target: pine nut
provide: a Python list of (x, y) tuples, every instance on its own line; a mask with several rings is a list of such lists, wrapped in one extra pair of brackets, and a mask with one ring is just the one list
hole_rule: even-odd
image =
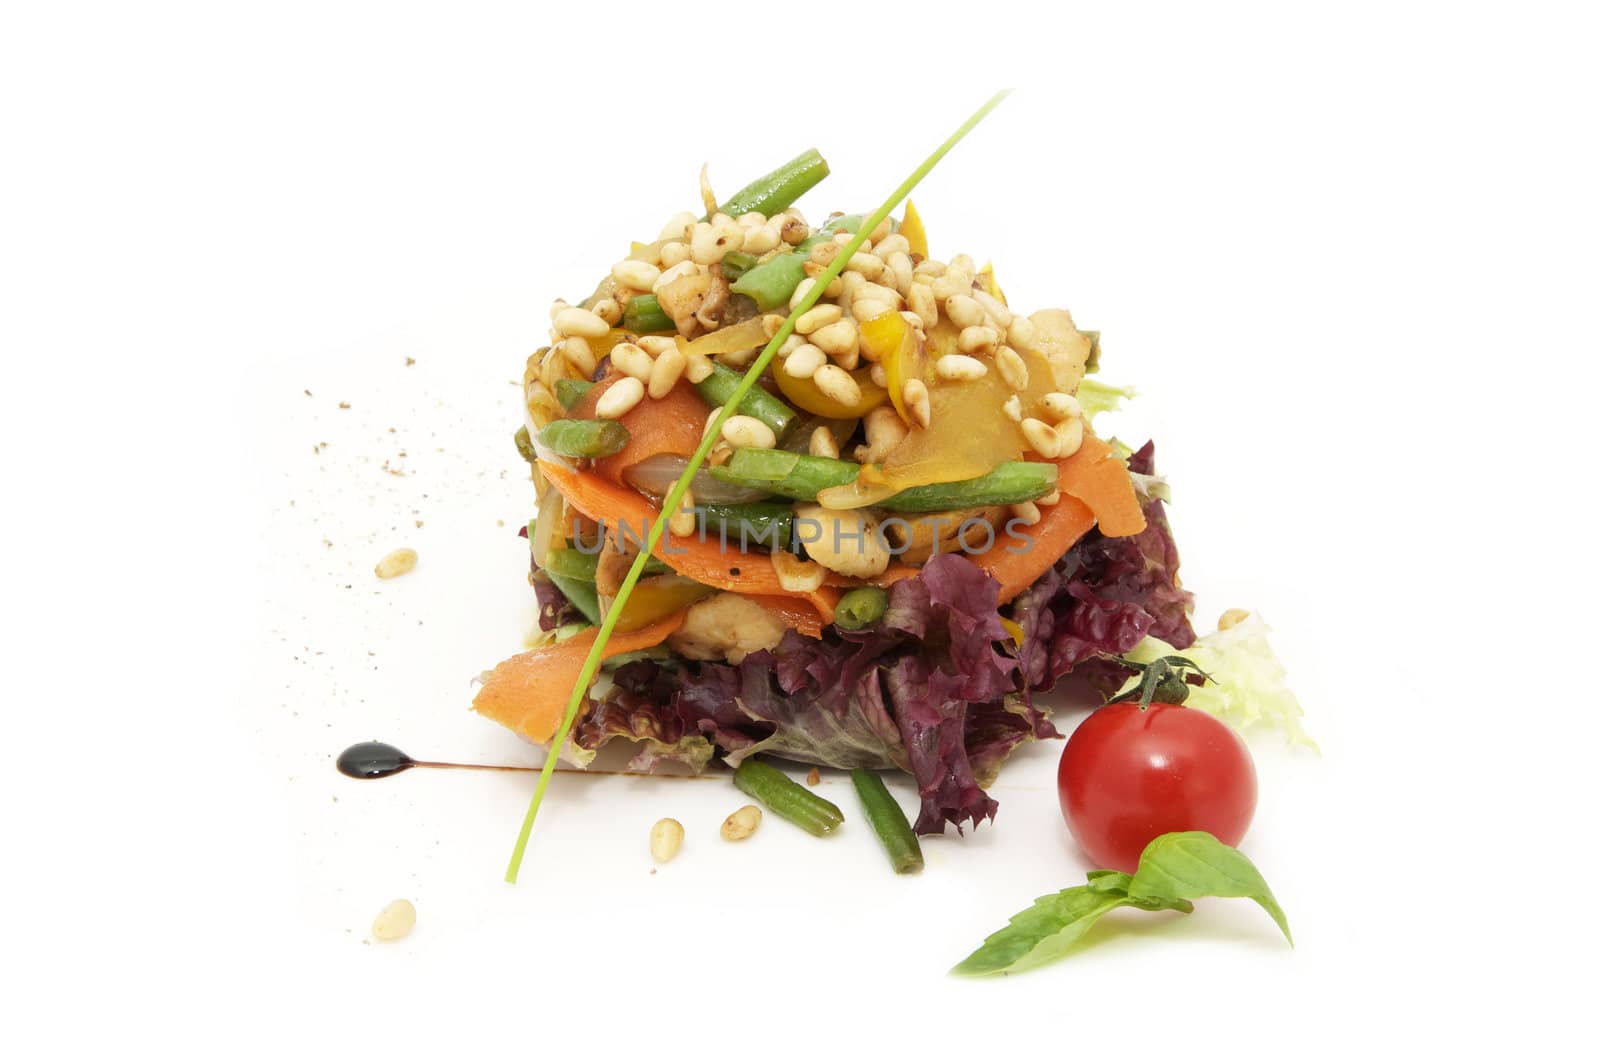
[(916, 314), (925, 330), (932, 329), (939, 321), (938, 305), (930, 286), (924, 283), (914, 282), (910, 286), (907, 298), (911, 311)]
[(402, 547), (392, 551), (381, 559), (375, 566), (374, 570), (377, 577), (384, 580), (396, 578), (412, 571), (417, 564), (418, 556), (414, 549)]
[(786, 319), (785, 315), (773, 313), (763, 315), (762, 322), (766, 338), (770, 340), (778, 333)]
[(692, 213), (685, 211), (674, 215), (662, 228), (658, 236), (659, 241), (673, 241), (682, 240), (687, 229), (696, 223), (696, 216)]
[(607, 388), (596, 403), (595, 414), (600, 419), (615, 420), (624, 416), (636, 406), (643, 399), (645, 392), (644, 385), (637, 377), (625, 376)]
[(1063, 421), (1082, 417), (1082, 410), (1081, 405), (1075, 396), (1064, 392), (1052, 391), (1044, 395), (1040, 400), (1044, 410), (1054, 418)]
[(822, 584), (827, 574), (825, 568), (813, 561), (802, 561), (796, 556), (786, 550), (775, 550), (771, 555), (772, 565), (781, 587), (785, 590), (794, 593), (809, 593), (818, 589)]
[(809, 237), (810, 233), (809, 227), (804, 220), (792, 215), (784, 217), (780, 232), (782, 242), (791, 246), (799, 244)]
[(859, 347), (859, 336), (856, 324), (848, 320), (838, 320), (819, 329), (810, 335), (809, 340), (831, 357), (841, 359), (856, 355)]
[(886, 217), (870, 232), (868, 239), (874, 243), (876, 243), (886, 238), (890, 234), (892, 224), (890, 218)]
[(868, 448), (874, 456), (871, 460), (880, 460), (904, 440), (909, 430), (891, 405), (882, 405), (866, 413), (864, 427)]
[(865, 322), (894, 312), (894, 308), (888, 304), (876, 299), (866, 298), (868, 299), (859, 299), (852, 305), (852, 313), (857, 321)]
[(722, 354), (715, 357), (718, 362), (730, 368), (741, 369), (747, 367), (754, 359), (759, 350), (758, 348), (749, 348)]
[(1030, 353), (1038, 353), (1037, 340), (1037, 328), (1031, 320), (1019, 315), (1013, 318), (1007, 331), (1007, 338), (1010, 345), (1022, 351)]
[(1061, 493), (1058, 488), (1045, 495), (1033, 500), (1036, 504), (1042, 507), (1048, 507), (1058, 504), (1061, 498)]
[(554, 323), (562, 311), (569, 308), (571, 304), (562, 299), (557, 299), (552, 303), (549, 314), (552, 324)]
[(800, 281), (790, 299), (788, 304), (791, 311), (797, 308), (806, 295), (816, 283), (814, 278), (807, 276)]
[(609, 331), (611, 327), (604, 319), (589, 310), (570, 306), (561, 310), (556, 316), (554, 323), (556, 330), (564, 336), (579, 336), (589, 339), (604, 337)]
[(687, 356), (685, 376), (691, 384), (698, 384), (713, 374), (715, 367), (710, 357), (702, 353), (697, 352)]
[(711, 433), (714, 426), (724, 407), (720, 406), (711, 410), (707, 417), (705, 424), (702, 431), (702, 440)]
[(1056, 431), (1059, 442), (1059, 452), (1057, 456), (1064, 458), (1076, 454), (1084, 442), (1085, 428), (1083, 420), (1080, 418), (1065, 422), (1057, 426)]
[(772, 428), (756, 418), (748, 415), (736, 415), (727, 419), (722, 428), (722, 436), (729, 443), (737, 448), (747, 448), (770, 449), (776, 446), (776, 437)]
[(757, 211), (750, 211), (738, 216), (735, 220), (741, 227), (749, 229), (764, 226), (767, 222), (766, 216)]
[(889, 256), (896, 253), (909, 254), (911, 249), (908, 239), (899, 233), (892, 233), (879, 241), (874, 241), (873, 253), (887, 261)]
[(988, 292), (977, 288), (973, 293), (973, 298), (989, 316), (1000, 331), (1004, 332), (1008, 328), (1015, 316), (1004, 303)]
[(923, 428), (929, 428), (931, 424), (931, 404), (927, 387), (921, 379), (913, 378), (906, 382), (903, 389), (903, 398), (914, 420)]
[(634, 342), (653, 358), (658, 357), (670, 349), (675, 349), (677, 345), (676, 339), (671, 336), (640, 336)]
[(808, 451), (812, 456), (834, 458), (839, 458), (839, 448), (833, 433), (829, 427), (824, 424), (814, 429), (809, 439), (808, 446)]
[(870, 299), (886, 303), (898, 310), (903, 302), (901, 295), (894, 289), (885, 285), (862, 281), (857, 284), (849, 297), (852, 302), (859, 302), (864, 299)]
[(795, 332), (804, 335), (809, 335), (824, 327), (840, 321), (843, 315), (842, 308), (837, 305), (824, 303), (815, 306), (796, 319)]
[(1022, 418), (1022, 409), (1020, 397), (1014, 394), (1007, 398), (1002, 407), (1003, 411), (1010, 420), (1021, 423)]
[(1020, 355), (1009, 346), (1000, 346), (995, 355), (996, 367), (1005, 383), (1015, 391), (1025, 391), (1029, 382), (1029, 372), (1026, 364)]
[(625, 342), (616, 344), (611, 350), (609, 358), (613, 366), (621, 372), (642, 382), (650, 381), (653, 367), (651, 357), (637, 344)]
[(652, 826), (649, 837), (650, 852), (655, 862), (661, 864), (671, 861), (678, 853), (681, 848), (684, 837), (684, 828), (680, 822), (671, 818), (664, 818), (659, 820)]
[(569, 365), (581, 375), (587, 378), (593, 375), (597, 366), (597, 361), (587, 340), (581, 337), (576, 336), (563, 339), (558, 348)]
[(830, 241), (825, 241), (813, 246), (809, 255), (809, 261), (813, 264), (825, 268), (829, 266), (842, 248), (837, 244)]
[(861, 402), (861, 392), (858, 384), (843, 368), (827, 363), (816, 370), (812, 379), (820, 391), (826, 396), (843, 405), (853, 406)]
[(858, 250), (849, 260), (847, 268), (860, 274), (868, 280), (875, 280), (883, 273), (884, 267), (883, 261), (875, 255)]
[(934, 294), (942, 303), (955, 296), (969, 296), (971, 291), (971, 276), (951, 269), (933, 280), (932, 285)]
[(776, 248), (781, 241), (779, 232), (775, 227), (767, 225), (746, 229), (742, 250), (746, 253), (757, 256), (766, 254)]
[(870, 379), (877, 387), (887, 388), (887, 373), (885, 367), (880, 364), (872, 364), (870, 371)]
[(974, 260), (968, 254), (962, 253), (951, 258), (949, 265), (951, 270), (963, 272), (968, 276), (970, 282), (976, 275), (978, 271)]
[(629, 288), (647, 291), (651, 289), (661, 270), (656, 266), (648, 263), (630, 259), (625, 259), (613, 265), (611, 275), (618, 283)]
[(791, 377), (798, 379), (810, 379), (827, 361), (827, 356), (817, 347), (809, 343), (803, 345), (790, 354), (784, 363), (784, 372)]
[(913, 275), (913, 265), (909, 255), (903, 251), (895, 251), (887, 255), (885, 262), (886, 271), (885, 280), (892, 274), (895, 289), (904, 294), (908, 292), (912, 283)]
[(606, 322), (608, 326), (614, 327), (621, 321), (623, 313), (621, 306), (616, 299), (605, 298), (596, 302), (592, 312)]
[(662, 399), (670, 393), (683, 375), (687, 367), (687, 357), (675, 345), (655, 361), (648, 379), (648, 393), (651, 399)]
[(652, 289), (653, 292), (658, 293), (676, 280), (699, 272), (700, 268), (695, 262), (687, 259), (664, 270), (658, 277)]
[(1054, 428), (1042, 421), (1035, 418), (1026, 418), (1021, 423), (1022, 432), (1031, 449), (1043, 458), (1054, 459), (1060, 456), (1061, 440)]
[(690, 251), (688, 245), (675, 240), (663, 244), (660, 253), (660, 266), (662, 270), (670, 269), (690, 260)]
[(942, 379), (952, 381), (969, 381), (979, 379), (986, 375), (987, 367), (982, 361), (966, 355), (950, 354), (939, 358), (934, 364), (935, 371)]
[(1011, 507), (1012, 518), (1027, 526), (1037, 524), (1042, 517), (1038, 506), (1032, 502), (1015, 503)]
[(1230, 630), (1250, 617), (1250, 611), (1239, 608), (1230, 608), (1221, 615), (1218, 622), (1218, 631)]
[(694, 511), (695, 503), (692, 491), (686, 490), (683, 495), (679, 507), (673, 512), (668, 521), (668, 530), (673, 536), (686, 537), (694, 534), (697, 526), (697, 518)]
[(931, 281), (935, 278), (942, 276), (947, 270), (946, 264), (938, 260), (927, 258), (914, 266), (914, 276)]
[(695, 262), (705, 265), (720, 262), (727, 253), (740, 250), (744, 243), (744, 231), (733, 224), (696, 223), (690, 241), (690, 256)]
[(399, 940), (407, 936), (414, 928), (416, 921), (416, 911), (412, 902), (406, 899), (396, 899), (384, 907), (374, 920), (371, 930), (372, 936), (379, 941), (387, 942)]
[(992, 353), (997, 345), (999, 337), (995, 328), (984, 325), (963, 328), (957, 342), (958, 349), (964, 354), (985, 353)]
[(984, 324), (984, 316), (983, 309), (974, 298), (966, 294), (950, 296), (945, 303), (945, 313), (952, 323), (961, 329)]
[(731, 842), (743, 841), (753, 835), (760, 825), (762, 818), (762, 810), (754, 805), (745, 805), (727, 817), (723, 823), (720, 832), (723, 840)]

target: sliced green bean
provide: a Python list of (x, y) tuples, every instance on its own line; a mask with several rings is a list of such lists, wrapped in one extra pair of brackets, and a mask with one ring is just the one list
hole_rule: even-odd
[[(590, 584), (595, 584), (599, 553), (589, 553), (579, 549), (569, 547), (549, 551), (542, 569), (554, 578), (558, 577)], [(652, 556), (646, 563), (642, 574), (646, 576), (663, 574), (672, 571), (666, 563)]]
[(768, 503), (722, 504), (700, 504), (696, 509), (701, 522), (709, 536), (717, 536), (731, 544), (738, 544), (741, 549), (751, 545), (764, 545), (774, 550), (783, 549), (791, 540), (795, 513), (789, 503)]
[(855, 482), (861, 467), (851, 462), (773, 449), (742, 448), (734, 453), (727, 465), (710, 469), (713, 477), (726, 483), (765, 490), (770, 493), (798, 500), (815, 500), (819, 491)]
[(881, 841), (896, 874), (919, 873), (925, 865), (919, 842), (904, 812), (892, 796), (878, 773), (857, 768), (851, 771), (851, 777), (863, 807), (864, 815)]
[(517, 450), (524, 460), (531, 464), (538, 462), (537, 454), (533, 447), (530, 435), (526, 426), (518, 428), (514, 436), (514, 440)]
[(570, 410), (582, 399), (593, 386), (591, 381), (572, 378), (564, 378), (556, 381), (554, 395), (564, 410)]
[(785, 251), (751, 268), (729, 286), (733, 292), (751, 297), (763, 312), (785, 307), (805, 276), (806, 256)]
[(886, 611), (888, 603), (888, 593), (878, 587), (862, 587), (851, 590), (841, 597), (836, 607), (834, 622), (843, 630), (856, 630), (865, 627), (879, 620)]
[[(759, 385), (751, 388), (738, 408), (739, 413), (756, 417), (780, 436), (796, 415), (794, 410)], [(695, 385), (701, 396), (714, 407), (726, 405), (743, 378), (741, 374), (715, 362), (712, 373)]]
[(624, 311), (622, 327), (628, 331), (638, 333), (671, 332), (676, 331), (676, 324), (662, 309), (657, 298), (653, 293), (632, 297)]
[(769, 218), (788, 208), (802, 195), (830, 174), (828, 164), (815, 148), (811, 148), (787, 163), (750, 183), (719, 206), (719, 212), (735, 217), (756, 210)]
[(983, 476), (968, 480), (909, 488), (878, 503), (884, 509), (905, 512), (933, 512), (1026, 502), (1047, 494), (1056, 489), (1059, 468), (1053, 463), (1013, 461), (1004, 463)]
[(753, 255), (741, 251), (727, 253), (721, 261), (721, 272), (723, 277), (730, 282), (735, 282), (757, 264), (757, 258)]
[(620, 422), (595, 419), (563, 419), (550, 422), (539, 433), (539, 442), (559, 455), (577, 458), (596, 458), (618, 453), (627, 446), (630, 438), (628, 430)]
[(775, 814), (794, 823), (815, 836), (821, 837), (830, 834), (842, 824), (844, 816), (837, 806), (790, 779), (780, 771), (754, 758), (746, 758), (734, 773), (734, 781), (738, 788), (765, 806)]
[(550, 574), (551, 581), (591, 624), (598, 624), (602, 621), (597, 589), (594, 583)]

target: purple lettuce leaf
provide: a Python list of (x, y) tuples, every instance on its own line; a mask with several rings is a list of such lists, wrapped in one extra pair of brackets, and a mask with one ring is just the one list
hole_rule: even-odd
[(541, 631), (552, 631), (568, 623), (585, 619), (580, 611), (570, 602), (544, 572), (534, 569), (529, 581), (534, 589), (538, 614), (538, 623)]

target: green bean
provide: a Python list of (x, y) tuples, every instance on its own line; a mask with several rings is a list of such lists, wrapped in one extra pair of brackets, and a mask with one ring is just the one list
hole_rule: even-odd
[(865, 627), (879, 620), (887, 610), (888, 594), (878, 587), (861, 587), (852, 590), (843, 595), (836, 606), (834, 622), (844, 630), (856, 630)]
[(592, 624), (599, 624), (601, 620), (601, 611), (596, 587), (594, 583), (550, 574), (551, 581), (575, 608)]
[(910, 488), (889, 497), (879, 504), (884, 509), (905, 512), (932, 512), (1025, 502), (1049, 493), (1056, 488), (1058, 469), (1054, 463), (1013, 461), (1001, 464), (989, 473), (975, 479)]
[(742, 550), (748, 544), (763, 544), (774, 550), (783, 549), (792, 537), (794, 514), (792, 507), (786, 503), (708, 504), (698, 505), (697, 510), (703, 528), (730, 542), (737, 542)]
[(757, 179), (736, 193), (718, 208), (720, 212), (735, 217), (753, 211), (757, 211), (770, 218), (793, 204), (800, 196), (813, 187), (829, 174), (829, 166), (814, 147), (775, 170)]
[(815, 836), (821, 837), (830, 834), (842, 824), (844, 816), (837, 806), (800, 785), (775, 768), (752, 757), (741, 762), (734, 775), (734, 781), (738, 788), (781, 817), (789, 820)]
[(861, 467), (851, 462), (772, 449), (742, 448), (734, 452), (726, 466), (710, 468), (712, 476), (725, 483), (765, 490), (772, 494), (799, 500), (815, 500), (819, 491), (855, 482)]
[(753, 267), (729, 286), (733, 292), (751, 297), (763, 312), (785, 307), (805, 276), (806, 256), (792, 252), (783, 252)]
[(620, 422), (594, 419), (563, 419), (550, 422), (539, 432), (539, 442), (561, 456), (580, 458), (596, 458), (618, 453), (627, 446), (630, 438), (628, 430)]
[(838, 232), (856, 233), (866, 218), (860, 214), (839, 216), (829, 221), (797, 246), (796, 250), (804, 258), (818, 244), (830, 239)]
[(730, 282), (735, 282), (757, 264), (756, 256), (741, 252), (728, 252), (721, 261), (721, 272), (724, 279)]
[(851, 771), (851, 777), (863, 807), (864, 815), (877, 834), (896, 874), (920, 872), (925, 865), (919, 843), (904, 812), (890, 793), (878, 773), (857, 768)]
[(574, 378), (564, 378), (556, 381), (554, 391), (556, 399), (565, 410), (569, 410), (580, 402), (593, 386), (591, 381)]
[[(756, 417), (780, 436), (795, 416), (795, 411), (758, 385), (752, 387), (739, 407), (738, 413)], [(714, 363), (712, 373), (695, 385), (701, 396), (714, 407), (726, 405), (743, 378), (742, 374), (729, 369), (719, 363)]]
[(533, 447), (527, 427), (523, 426), (518, 429), (514, 435), (514, 442), (519, 453), (525, 461), (531, 464), (538, 462), (537, 454)]
[[(599, 557), (598, 553), (592, 553), (569, 547), (552, 550), (548, 553), (542, 569), (553, 577), (595, 584)], [(663, 574), (672, 571), (666, 563), (652, 556), (646, 563), (643, 572), (644, 576)]]
[(643, 294), (630, 299), (624, 311), (622, 327), (630, 332), (639, 333), (672, 332), (676, 330), (675, 322), (664, 313), (655, 294)]

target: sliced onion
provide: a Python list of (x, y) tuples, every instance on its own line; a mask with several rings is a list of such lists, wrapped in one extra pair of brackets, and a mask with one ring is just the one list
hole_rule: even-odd
[(557, 535), (563, 512), (564, 499), (553, 484), (547, 487), (540, 499), (533, 535), (529, 545), (535, 566), (544, 567)]
[[(678, 455), (660, 454), (644, 460), (628, 468), (623, 475), (631, 486), (659, 499), (665, 496), (681, 476), (688, 463), (687, 459)], [(691, 489), (697, 503), (736, 504), (757, 501), (768, 497), (768, 493), (758, 489), (726, 484), (710, 476), (707, 470), (701, 468), (691, 481)]]

